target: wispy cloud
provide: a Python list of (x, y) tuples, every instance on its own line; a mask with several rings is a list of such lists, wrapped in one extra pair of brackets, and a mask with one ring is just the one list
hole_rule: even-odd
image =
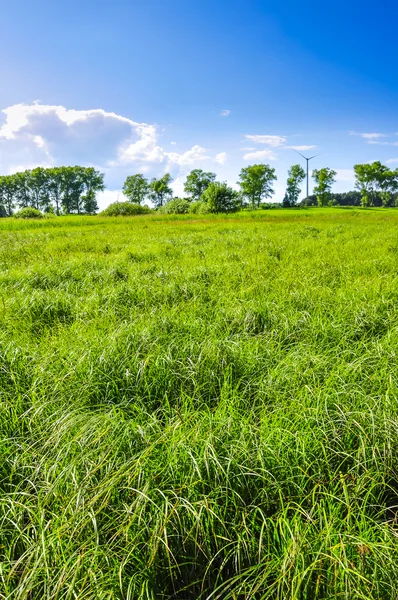
[(311, 150), (316, 148), (316, 146), (314, 145), (300, 145), (296, 146), (286, 146), (287, 149), (292, 149), (298, 151), (306, 151)]
[(243, 156), (244, 160), (258, 160), (263, 159), (276, 160), (277, 156), (275, 154), (272, 150), (267, 149), (265, 150), (259, 150), (254, 152), (250, 152), (246, 154)]
[(281, 147), (286, 143), (287, 139), (286, 137), (277, 135), (252, 135), (250, 134), (245, 136), (245, 138), (255, 143), (268, 145), (272, 147)]
[(226, 117), (230, 116), (231, 112), (231, 110), (227, 109), (225, 109), (220, 112), (220, 116), (225, 117)]
[(380, 140), (383, 138), (389, 137), (390, 134), (388, 134), (377, 132), (370, 132), (372, 133), (364, 132), (359, 132), (351, 131), (350, 130), (349, 135), (353, 136), (357, 136), (360, 137), (370, 144), (388, 144), (388, 142), (381, 142)]
[(227, 153), (225, 152), (221, 152), (216, 155), (214, 161), (221, 165), (225, 165), (227, 158)]

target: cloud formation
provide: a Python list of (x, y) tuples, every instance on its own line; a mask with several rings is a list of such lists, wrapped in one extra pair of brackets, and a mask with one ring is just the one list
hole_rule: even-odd
[(220, 112), (220, 116), (224, 117), (228, 117), (231, 113), (231, 110), (225, 109)]
[(259, 160), (263, 159), (276, 160), (277, 157), (273, 151), (268, 149), (264, 149), (266, 150), (260, 150), (248, 153), (243, 156), (244, 160)]
[(255, 143), (261, 144), (265, 144), (274, 147), (281, 147), (286, 143), (287, 139), (286, 137), (275, 135), (246, 135), (245, 138)]
[[(287, 150), (287, 149), (299, 151), (308, 151), (317, 147), (314, 145), (287, 145), (288, 138), (286, 136), (262, 134), (258, 135), (248, 134), (244, 138), (256, 144), (266, 145), (273, 149)], [(250, 152), (244, 155), (244, 160), (249, 160), (263, 158), (268, 158), (275, 161), (277, 157), (275, 153), (270, 150), (262, 151), (250, 147), (248, 148), (242, 148), (242, 149)]]
[(0, 172), (13, 172), (37, 166), (70, 165), (78, 164), (95, 166), (105, 170), (122, 171), (136, 165), (142, 173), (161, 168), (179, 171), (180, 168), (207, 160), (220, 163), (225, 153), (220, 153), (213, 157), (206, 155), (206, 148), (196, 145), (182, 153), (166, 151), (159, 143), (159, 131), (155, 125), (137, 122), (118, 114), (100, 109), (80, 110), (68, 109), (62, 106), (35, 103), (31, 105), (21, 104), (11, 106), (2, 110), (5, 120), (0, 129)]

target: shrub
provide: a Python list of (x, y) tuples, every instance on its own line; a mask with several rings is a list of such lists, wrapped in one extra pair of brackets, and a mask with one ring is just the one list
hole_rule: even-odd
[(190, 205), (191, 203), (187, 200), (183, 198), (174, 198), (168, 202), (162, 207), (157, 211), (163, 214), (186, 214), (190, 212)]
[(35, 219), (44, 218), (44, 216), (39, 210), (32, 207), (25, 207), (18, 211), (14, 216), (15, 218), (28, 219)]
[(212, 212), (210, 208), (206, 202), (198, 201), (199, 202), (191, 203), (190, 208), (190, 212), (194, 214), (208, 214)]
[(100, 213), (101, 216), (133, 216), (137, 215), (146, 214), (152, 212), (150, 208), (146, 206), (142, 206), (138, 204), (127, 202), (116, 202), (109, 205), (105, 210)]

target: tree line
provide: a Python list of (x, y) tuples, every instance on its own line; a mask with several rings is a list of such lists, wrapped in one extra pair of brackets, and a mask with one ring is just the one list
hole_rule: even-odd
[(75, 167), (63, 167), (45, 168), (39, 167), (10, 175), (0, 176), (0, 213), (4, 216), (12, 216), (16, 208), (20, 209), (31, 208), (47, 213), (52, 212), (58, 214), (95, 214), (98, 210), (97, 193), (105, 189), (103, 174), (91, 167), (73, 166)]
[[(123, 186), (123, 192), (129, 203), (142, 205), (149, 200), (159, 212), (229, 212), (246, 208), (257, 209), (274, 196), (274, 183), (277, 179), (275, 169), (267, 164), (254, 164), (241, 169), (238, 181), (238, 189), (234, 189), (225, 182), (217, 181), (215, 173), (194, 169), (186, 177), (183, 198), (173, 198), (172, 177), (168, 172), (161, 177), (149, 180), (141, 173), (127, 176)], [(23, 209), (30, 208), (58, 214), (95, 214), (98, 210), (97, 193), (105, 189), (104, 174), (91, 167), (56, 167), (47, 169), (40, 167), (11, 175), (0, 176), (0, 216), (11, 216), (16, 208)], [(398, 169), (392, 170), (377, 161), (369, 164), (358, 164), (354, 166), (355, 180), (355, 191), (344, 194), (332, 194), (332, 187), (338, 173), (329, 167), (312, 170), (314, 183), (313, 195), (303, 200), (300, 205), (312, 205), (325, 206), (333, 204), (371, 206), (398, 206)], [(298, 205), (302, 184), (306, 177), (305, 171), (298, 163), (288, 169), (285, 194), (282, 203), (283, 207), (293, 207)]]

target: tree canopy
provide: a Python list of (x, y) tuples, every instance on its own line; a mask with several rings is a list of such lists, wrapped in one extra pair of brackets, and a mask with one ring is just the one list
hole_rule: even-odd
[(11, 216), (16, 208), (25, 208), (29, 207), (44, 212), (52, 212), (70, 214), (94, 214), (98, 209), (96, 197), (98, 192), (104, 190), (104, 175), (91, 167), (86, 168), (79, 166), (71, 167), (64, 167), (44, 168), (40, 167), (11, 175), (0, 176), (0, 205), (7, 216)]
[(242, 169), (239, 176), (239, 183), (243, 197), (251, 204), (252, 208), (258, 208), (263, 200), (272, 197), (274, 192), (273, 187), (273, 182), (277, 180), (275, 169), (266, 164), (256, 164)]

